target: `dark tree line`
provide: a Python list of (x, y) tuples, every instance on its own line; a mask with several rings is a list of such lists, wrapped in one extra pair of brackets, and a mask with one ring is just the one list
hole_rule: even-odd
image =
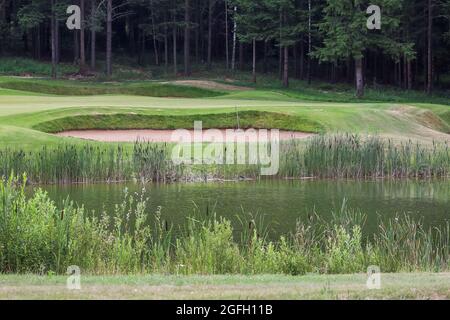
[[(442, 86), (442, 76), (449, 73), (450, 57), (450, 0), (382, 0), (372, 1), (382, 8), (382, 30), (369, 30), (366, 26), (368, 15), (366, 11), (371, 1), (361, 0), (130, 0), (0, 0), (0, 55), (19, 55), (52, 61), (52, 76), (57, 77), (57, 66), (60, 61), (72, 61), (79, 65), (80, 73), (84, 74), (96, 69), (97, 55), (106, 63), (106, 75), (112, 75), (114, 56), (128, 57), (140, 65), (157, 65), (178, 76), (190, 76), (201, 63), (211, 69), (219, 63), (230, 73), (237, 69), (252, 71), (253, 81), (257, 82), (257, 72), (277, 72), (284, 86), (288, 86), (291, 77), (310, 81), (314, 79), (330, 81), (355, 83), (358, 96), (362, 96), (366, 85), (395, 85), (406, 90), (422, 88), (431, 94), (434, 86)], [(79, 30), (66, 29), (67, 9), (68, 5), (78, 5), (81, 9), (82, 22)]]

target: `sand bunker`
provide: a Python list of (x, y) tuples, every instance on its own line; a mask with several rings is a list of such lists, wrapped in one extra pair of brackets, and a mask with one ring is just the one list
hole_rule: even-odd
[[(103, 142), (134, 142), (138, 141), (149, 142), (173, 142), (172, 137), (174, 130), (146, 130), (90, 130), (68, 131), (57, 133), (58, 136), (66, 137), (70, 137)], [(314, 134), (300, 132), (288, 131), (280, 131), (280, 140), (305, 139), (313, 135)], [(207, 130), (204, 130), (202, 138), (203, 142), (232, 142), (235, 140), (228, 141), (225, 134), (226, 130), (224, 129), (218, 129), (222, 134), (223, 138), (219, 140), (213, 140)], [(264, 135), (252, 135), (248, 134), (247, 142), (252, 142), (264, 140)], [(194, 130), (188, 130), (193, 138), (194, 136)], [(269, 130), (268, 138), (270, 139), (270, 132)]]

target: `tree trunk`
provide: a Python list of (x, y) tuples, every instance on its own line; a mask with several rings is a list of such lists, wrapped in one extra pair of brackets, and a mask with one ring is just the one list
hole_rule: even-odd
[(278, 70), (279, 68), (278, 73), (279, 79), (282, 79), (283, 75), (283, 54), (284, 56), (283, 49), (283, 48), (280, 44), (279, 49), (279, 53)]
[(157, 67), (159, 64), (159, 57), (157, 43), (157, 38), (155, 24), (153, 8), (153, 1), (150, 1), (151, 15), (152, 28), (153, 40), (153, 47), (154, 49), (155, 63)]
[(85, 13), (85, 0), (80, 0), (81, 21), (80, 38), (80, 74), (84, 74), (86, 70), (86, 63), (85, 44), (85, 25), (84, 21)]
[(154, 50), (155, 64), (157, 66), (159, 66), (159, 58), (158, 47), (155, 33), (153, 33), (153, 46)]
[(175, 77), (176, 77), (178, 73), (177, 62), (177, 27), (176, 18), (176, 14), (174, 11), (173, 16), (173, 63), (174, 73)]
[[(60, 60), (60, 31), (59, 22), (57, 19), (57, 17), (55, 17), (55, 38), (56, 56), (56, 63), (59, 64)], [(57, 1), (54, 2), (57, 3)]]
[(304, 78), (304, 62), (305, 58), (304, 41), (303, 36), (300, 42), (300, 61), (299, 63), (300, 65), (299, 76), (302, 81)]
[(191, 75), (190, 54), (190, 0), (185, 0), (185, 26), (184, 47), (184, 70), (185, 76), (187, 77)]
[(331, 73), (330, 71), (331, 79), (331, 83), (335, 84), (336, 82), (337, 65), (337, 62), (333, 62), (332, 64), (331, 62)]
[(265, 75), (268, 71), (267, 54), (268, 48), (268, 39), (264, 40), (263, 57), (263, 69), (262, 71)]
[(236, 20), (237, 8), (238, 7), (234, 6), (233, 26), (233, 38), (232, 57), (232, 64), (231, 68), (233, 72), (235, 71), (236, 57), (236, 53), (237, 35), (237, 24)]
[(74, 30), (74, 64), (77, 65), (79, 64), (80, 56), (79, 39), (79, 30)]
[(396, 86), (399, 86), (398, 71), (398, 66), (397, 68), (398, 63), (396, 62), (394, 62), (393, 74), (394, 76), (394, 82)]
[(293, 60), (294, 78), (299, 78), (298, 56), (298, 47), (296, 42), (293, 47)]
[[(6, 1), (4, 0), (0, 0), (0, 21), (6, 21)], [(0, 55), (3, 55), (5, 52), (5, 46), (1, 44), (0, 45)]]
[(212, 20), (213, 10), (215, 2), (215, 0), (209, 0), (208, 17), (208, 44), (207, 61), (208, 69), (211, 69), (212, 59)]
[(126, 23), (128, 31), (127, 33), (128, 39), (128, 48), (131, 55), (132, 56), (134, 56), (136, 47), (135, 46), (135, 24), (130, 21), (130, 17), (128, 15), (126, 18)]
[(279, 77), (281, 81), (283, 78), (283, 68), (284, 70), (283, 61), (283, 55), (284, 55), (282, 43), (282, 31), (283, 17), (282, 10), (280, 10), (279, 15), (279, 58)]
[(353, 64), (353, 61), (351, 57), (348, 57), (346, 63), (346, 75), (347, 81), (349, 84), (353, 82), (353, 74), (354, 74), (352, 69), (353, 67), (352, 62)]
[(427, 68), (428, 72), (427, 81), (427, 94), (431, 94), (432, 92), (433, 78), (433, 67), (432, 46), (432, 35), (433, 17), (433, 13), (432, 9), (433, 5), (432, 0), (428, 0), (428, 24), (427, 31), (428, 35), (427, 58), (428, 56), (427, 63)]
[(413, 77), (412, 68), (412, 64), (410, 59), (409, 58), (407, 62), (408, 76), (408, 90), (412, 90), (413, 84)]
[(391, 71), (390, 73), (391, 69), (389, 68), (389, 64), (388, 59), (383, 59), (382, 62), (381, 66), (382, 66), (383, 84), (387, 84), (390, 83)]
[(228, 14), (228, 1), (226, 0), (224, 1), (225, 5), (225, 42), (226, 60), (226, 69), (228, 72), (229, 66), (229, 41)]
[[(200, 10), (202, 9), (198, 8), (197, 7), (195, 18), (196, 23), (195, 32), (195, 62), (198, 66), (199, 62), (199, 40), (200, 36), (199, 32), (200, 24), (200, 19), (199, 17), (201, 13)], [(198, 5), (198, 2), (197, 3)]]
[(29, 30), (25, 32), (24, 31), (23, 42), (23, 48), (24, 52), (28, 52), (29, 46), (28, 41), (29, 43)]
[(167, 16), (165, 13), (164, 18), (164, 23), (165, 21), (164, 28), (164, 55), (165, 71), (166, 75), (168, 73), (169, 55), (168, 49), (169, 51), (168, 44), (168, 25)]
[(201, 64), (205, 64), (205, 63), (207, 59), (207, 50), (205, 46), (206, 40), (205, 42), (205, 37), (204, 35), (208, 33), (206, 32), (205, 31), (205, 21), (203, 18), (203, 13), (205, 9), (203, 5), (206, 5), (206, 1), (201, 1), (202, 5), (202, 6), (201, 12), (199, 15), (199, 19), (200, 23), (199, 28), (200, 54), (200, 60)]
[(311, 0), (308, 0), (308, 57), (307, 74), (308, 84), (311, 84), (311, 56), (310, 56), (312, 49), (312, 15)]
[(112, 76), (112, 0), (107, 0), (107, 16), (106, 20), (107, 24), (106, 37), (106, 74), (108, 77)]
[(2, 1), (0, 1), (0, 17), (1, 21), (6, 21), (6, 1), (4, 0)]
[(56, 52), (56, 27), (57, 21), (56, 23), (55, 8), (55, 0), (51, 0), (51, 53), (52, 63), (51, 78), (56, 79), (57, 75), (57, 71)]
[(256, 40), (254, 37), (253, 42), (253, 55), (252, 72), (252, 80), (255, 84), (256, 82)]
[(377, 86), (378, 80), (378, 73), (377, 75), (378, 69), (378, 56), (376, 52), (375, 52), (373, 56), (373, 85), (376, 89)]
[(363, 71), (362, 58), (355, 58), (355, 69), (356, 89), (356, 97), (358, 98), (362, 98), (364, 95), (364, 88)]
[(284, 48), (284, 63), (283, 82), (283, 86), (287, 88), (288, 86), (289, 88), (289, 49), (286, 45)]
[(407, 89), (409, 88), (409, 84), (408, 67), (408, 59), (406, 55), (404, 55), (403, 63), (405, 64), (403, 65), (404, 71), (404, 88)]
[(146, 42), (146, 32), (143, 30), (141, 30), (141, 48), (139, 57), (139, 64), (141, 65), (145, 65), (145, 60)]
[(39, 24), (36, 29), (36, 57), (39, 61), (41, 58), (41, 25)]
[(239, 66), (240, 70), (243, 70), (244, 68), (244, 44), (241, 40), (239, 43)]
[(412, 82), (414, 87), (414, 83), (415, 83), (418, 76), (419, 70), (420, 70), (419, 65), (419, 59), (417, 58), (415, 59), (414, 68), (414, 72), (412, 76)]
[(90, 69), (94, 71), (96, 67), (96, 36), (95, 25), (96, 21), (95, 16), (97, 12), (96, 11), (96, 0), (91, 0), (91, 50)]

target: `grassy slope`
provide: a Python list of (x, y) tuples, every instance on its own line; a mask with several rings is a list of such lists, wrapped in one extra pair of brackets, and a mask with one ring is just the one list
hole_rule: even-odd
[[(80, 115), (55, 119), (47, 122), (43, 122), (33, 126), (34, 129), (45, 132), (54, 133), (70, 130), (110, 129), (175, 129), (179, 128), (190, 129), (194, 129), (194, 121), (201, 121), (203, 129), (212, 128), (218, 128), (223, 129), (236, 127), (237, 117), (236, 113), (231, 112), (227, 113), (220, 113), (185, 115), (150, 115), (131, 113), (101, 114), (95, 115)], [(291, 130), (316, 133), (322, 132), (321, 125), (306, 118), (279, 113), (271, 112), (249, 111), (243, 111), (239, 113), (239, 121), (240, 127), (244, 129), (253, 128), (259, 129), (270, 128), (277, 128), (287, 130)]]
[[(439, 99), (431, 103), (418, 99), (414, 102), (405, 102), (404, 98), (398, 99), (376, 99), (376, 93), (370, 93), (371, 100), (356, 102), (347, 94), (312, 91), (302, 91), (262, 88), (253, 91), (222, 93), (212, 93), (181, 88), (185, 97), (189, 92), (190, 98), (161, 98), (145, 96), (150, 87), (160, 87), (149, 83), (111, 84), (91, 84), (61, 81), (55, 83), (44, 80), (19, 80), (22, 91), (1, 88), (2, 83), (16, 82), (10, 78), (0, 77), (0, 146), (33, 148), (39, 145), (81, 140), (57, 137), (32, 129), (39, 123), (72, 116), (106, 114), (137, 114), (167, 116), (186, 116), (183, 122), (192, 120), (192, 114), (234, 113), (237, 106), (240, 111), (251, 110), (278, 112), (295, 116), (312, 123), (316, 122), (327, 131), (341, 131), (361, 133), (380, 133), (390, 137), (411, 138), (427, 141), (432, 139), (449, 140), (448, 136), (437, 131), (449, 132), (450, 122), (450, 105)], [(69, 292), (64, 288), (65, 277), (51, 277), (0, 275), (0, 298), (55, 298), (59, 299), (76, 298), (166, 298), (174, 299), (193, 298), (281, 298), (298, 299), (321, 298), (325, 299), (348, 298), (450, 298), (450, 274), (400, 274), (383, 276), (383, 289), (379, 291), (369, 291), (365, 289), (365, 275), (333, 276), (309, 275), (302, 277), (268, 276), (248, 277), (242, 276), (196, 277), (137, 276), (129, 277), (83, 277), (83, 290), (79, 292)], [(72, 84), (78, 91), (72, 96), (65, 96)], [(34, 91), (46, 90), (53, 87), (57, 91), (43, 93)], [(418, 121), (425, 114), (427, 119), (426, 124)], [(90, 96), (80, 96), (80, 94), (97, 94)], [(166, 91), (160, 96), (168, 96)]]
[[(317, 101), (321, 96), (320, 92), (314, 94), (291, 91), (261, 89), (250, 91), (236, 91), (225, 93), (203, 89), (146, 82), (134, 82), (122, 84), (101, 84), (59, 80), (55, 82), (34, 79), (29, 80), (6, 77), (0, 77), (0, 88), (4, 84), (18, 83), (21, 89), (36, 86), (58, 91), (59, 95), (31, 93), (6, 89), (0, 89), (0, 142), (3, 146), (26, 146), (31, 147), (38, 144), (50, 144), (68, 140), (31, 129), (39, 123), (67, 117), (82, 115), (126, 113), (166, 116), (186, 116), (185, 120), (192, 120), (192, 114), (234, 113), (237, 107), (240, 111), (253, 110), (275, 112), (293, 115), (307, 123), (317, 123), (317, 127), (323, 128), (327, 132), (379, 133), (387, 136), (402, 139), (410, 138), (429, 142), (433, 140), (449, 140), (448, 136), (440, 132), (450, 132), (450, 106), (437, 104), (411, 104), (364, 102), (333, 102)], [(76, 93), (97, 94), (92, 96), (63, 96), (71, 90), (80, 90)], [(181, 94), (192, 98), (174, 98), (167, 90)], [(167, 98), (142, 96), (144, 94), (171, 96)], [(104, 92), (114, 92), (116, 95), (97, 95)], [(301, 123), (293, 128), (302, 128)], [(322, 99), (328, 100), (327, 93)], [(339, 94), (335, 94), (338, 101)], [(128, 93), (135, 95), (122, 95)]]
[(70, 291), (65, 288), (66, 276), (9, 275), (0, 275), (0, 299), (450, 299), (450, 274), (446, 273), (439, 274), (425, 273), (410, 273), (406, 274), (385, 274), (381, 276), (381, 290), (368, 290), (365, 285), (367, 276), (363, 274), (345, 275), (320, 275), (292, 276), (272, 275), (250, 276), (169, 276), (156, 275), (140, 276), (82, 276), (81, 281), (82, 290), (78, 291)]
[(72, 96), (88, 96), (114, 94), (119, 95), (123, 94), (128, 95), (160, 97), (200, 98), (221, 96), (225, 93), (218, 90), (212, 90), (171, 84), (151, 81), (141, 82), (112, 82), (104, 83), (77, 81), (20, 78), (0, 77), (0, 87), (5, 90), (27, 92), (47, 95)]

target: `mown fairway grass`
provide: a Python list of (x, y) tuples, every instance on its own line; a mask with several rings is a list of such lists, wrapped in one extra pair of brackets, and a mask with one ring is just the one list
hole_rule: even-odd
[[(152, 82), (110, 83), (102, 84), (59, 80), (55, 82), (41, 79), (19, 79), (8, 77), (0, 77), (0, 144), (3, 146), (28, 148), (67, 141), (73, 142), (77, 139), (55, 137), (49, 134), (33, 129), (41, 123), (57, 119), (82, 115), (115, 114), (125, 114), (169, 116), (185, 116), (188, 121), (198, 115), (221, 113), (235, 114), (236, 110), (243, 111), (259, 111), (284, 113), (307, 123), (317, 123), (316, 129), (327, 132), (374, 133), (399, 140), (411, 139), (429, 143), (434, 140), (441, 141), (449, 141), (450, 123), (450, 106), (441, 104), (372, 102), (334, 102), (320, 101), (320, 95), (302, 94), (301, 92), (264, 89), (225, 92)], [(302, 123), (296, 123), (292, 128), (302, 129)], [(322, 98), (328, 100), (329, 96)]]
[(225, 93), (217, 90), (210, 90), (199, 88), (169, 84), (154, 81), (140, 82), (126, 82), (118, 83), (114, 82), (106, 83), (99, 83), (55, 80), (35, 79), (9, 79), (8, 78), (0, 78), (0, 84), (3, 89), (48, 95), (71, 96), (88, 96), (112, 94), (120, 94), (141, 96), (162, 97), (200, 98), (220, 96)]
[(450, 299), (450, 273), (399, 273), (397, 274), (381, 274), (381, 290), (368, 290), (366, 286), (367, 275), (363, 274), (339, 275), (320, 275), (310, 274), (303, 276), (266, 275), (252, 276), (171, 276), (164, 275), (132, 276), (99, 276), (81, 275), (81, 290), (77, 291), (66, 290), (66, 276), (12, 275), (0, 275), (0, 299), (244, 299), (397, 299)]

